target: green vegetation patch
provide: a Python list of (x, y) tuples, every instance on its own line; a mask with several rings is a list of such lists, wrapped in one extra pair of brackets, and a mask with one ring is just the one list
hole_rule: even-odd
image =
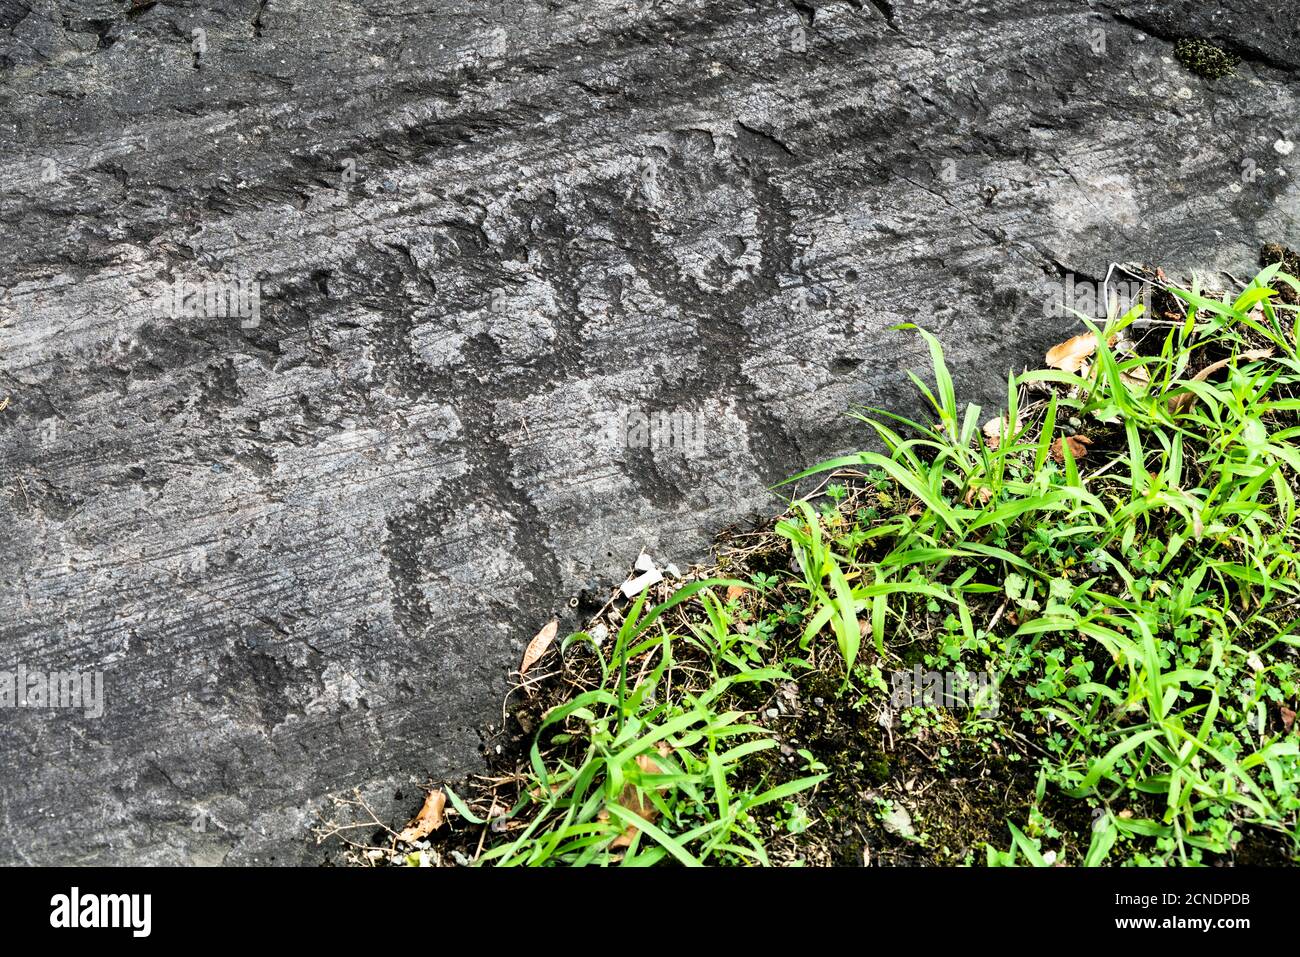
[(934, 366), (929, 377), (912, 376), (933, 413), (921, 422), (876, 409), (858, 412), (881, 448), (826, 461), (784, 484), (805, 490), (773, 526), (724, 536), (712, 565), (602, 608), (583, 630), (551, 642), (544, 630), (508, 703), (509, 733), (489, 775), (444, 790), (404, 839), (384, 828), (368, 846), (352, 843), (358, 860), (420, 864), (565, 865), (1029, 864), (1034, 865), (1285, 863), (1300, 860), (1300, 635), (1300, 552), (1296, 492), (1300, 470), (1300, 363), (1296, 309), (1279, 303), (1278, 291), (1300, 286), (1275, 263), (1234, 295), (1168, 286), (1161, 318), (1141, 317), (1141, 305), (1052, 349), (1045, 368), (1008, 378), (1005, 407), (991, 415), (959, 401), (938, 340), (923, 331)]
[[(1283, 272), (1296, 276), (1300, 276), (1300, 253), (1281, 244), (1271, 243), (1263, 246), (1261, 251), (1260, 264), (1266, 266), (1278, 264)], [(1279, 301), (1292, 306), (1300, 304), (1300, 297), (1295, 289), (1284, 284), (1278, 289)]]
[(1194, 38), (1184, 38), (1177, 41), (1174, 46), (1175, 56), (1184, 66), (1205, 79), (1214, 80), (1234, 75), (1236, 66), (1240, 63), (1240, 58), (1202, 39)]

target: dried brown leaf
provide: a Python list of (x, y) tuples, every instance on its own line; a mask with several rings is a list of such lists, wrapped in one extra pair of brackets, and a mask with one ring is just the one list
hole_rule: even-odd
[[(1168, 401), (1168, 407), (1174, 414), (1179, 414), (1188, 410), (1195, 404), (1197, 397), (1192, 391), (1171, 397)], [(1197, 373), (1191, 380), (1197, 382), (1205, 381), (1211, 375), (1227, 366), (1233, 361), (1233, 357), (1228, 357), (1212, 363)], [(1270, 347), (1245, 351), (1235, 358), (1244, 361), (1256, 361), (1271, 357), (1274, 353), (1274, 349)]]
[[(633, 784), (626, 784), (620, 795), (618, 803), (625, 808), (648, 822), (653, 823), (659, 816), (658, 810), (648, 796), (644, 796)], [(665, 773), (661, 766), (647, 753), (636, 757), (636, 762), (641, 771), (646, 774), (661, 774)], [(629, 825), (626, 830), (611, 842), (610, 849), (619, 849), (629, 847), (638, 830), (634, 825)], [(672, 749), (663, 742), (656, 747), (662, 757)], [(603, 819), (608, 820), (608, 813), (602, 810)], [(666, 746), (668, 751), (663, 751)]]
[(1060, 436), (1053, 442), (1050, 451), (1053, 460), (1060, 464), (1065, 464), (1065, 448), (1068, 447), (1070, 453), (1076, 461), (1085, 457), (1089, 446), (1094, 443), (1088, 436), (1081, 435)]
[[(982, 428), (986, 446), (990, 449), (998, 449), (1003, 431), (1008, 421), (1008, 417), (1004, 415), (987, 421)], [(1013, 435), (1019, 432), (1022, 426), (1021, 420), (1018, 416), (1011, 431)]]
[(419, 813), (398, 836), (399, 840), (409, 843), (422, 839), (445, 824), (444, 810), (446, 803), (446, 796), (441, 790), (435, 789), (430, 791)]
[(1094, 333), (1086, 333), (1072, 338), (1055, 346), (1047, 352), (1045, 359), (1048, 367), (1070, 372), (1077, 372), (1084, 368), (1088, 360), (1097, 349), (1097, 339)]
[(1144, 365), (1138, 365), (1121, 372), (1120, 377), (1122, 382), (1136, 391), (1143, 392), (1150, 382), (1150, 373)]
[(544, 655), (555, 638), (558, 630), (558, 620), (552, 620), (545, 625), (529, 643), (525, 650), (519, 672), (521, 677)]
[(1290, 732), (1294, 725), (1296, 717), (1296, 711), (1284, 705), (1279, 705), (1280, 713), (1281, 718), (1285, 732)]

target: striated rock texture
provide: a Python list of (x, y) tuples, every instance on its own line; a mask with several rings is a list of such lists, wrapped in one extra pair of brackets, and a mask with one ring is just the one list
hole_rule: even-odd
[[(1075, 320), (1048, 316), (1046, 283), (1099, 282), (1111, 260), (1157, 262), (1178, 273), (1248, 276), (1265, 241), (1300, 246), (1297, 6), (1290, 0), (1160, 3), (1029, 0), (451, 0), (138, 2), (128, 0), (0, 0), (0, 437), (0, 670), (103, 672), (105, 711), (0, 707), (0, 862), (286, 863), (319, 858), (306, 834), (326, 794), (361, 784), (393, 820), (416, 806), (413, 784), (473, 770), (523, 646), (542, 622), (619, 577), (644, 545), (659, 561), (689, 562), (721, 527), (780, 507), (768, 486), (802, 466), (869, 441), (843, 412), (856, 403), (917, 409), (905, 371), (929, 365), (919, 340), (891, 326), (917, 320), (943, 337), (967, 398), (997, 399), (1009, 368), (1035, 363)], [(1173, 40), (1203, 36), (1242, 58), (1235, 77), (1207, 82), (1173, 59)]]

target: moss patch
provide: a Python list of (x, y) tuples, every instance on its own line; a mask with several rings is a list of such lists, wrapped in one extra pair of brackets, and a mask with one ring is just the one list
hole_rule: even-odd
[(1175, 43), (1174, 52), (1177, 59), (1191, 71), (1208, 80), (1214, 80), (1234, 75), (1240, 58), (1202, 39), (1194, 38), (1184, 38)]

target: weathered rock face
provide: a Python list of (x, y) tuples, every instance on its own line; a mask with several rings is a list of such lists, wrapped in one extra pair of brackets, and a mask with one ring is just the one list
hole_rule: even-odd
[[(126, 0), (0, 0), (0, 397), (0, 670), (103, 672), (104, 710), (0, 708), (0, 862), (287, 862), (314, 858), (305, 835), (324, 794), (362, 784), (394, 820), (413, 806), (410, 783), (471, 771), (525, 641), (581, 591), (618, 576), (643, 545), (661, 560), (689, 561), (722, 525), (779, 507), (767, 486), (802, 466), (869, 440), (842, 412), (854, 404), (916, 407), (904, 371), (928, 366), (919, 340), (890, 326), (916, 320), (943, 336), (967, 397), (996, 399), (1008, 368), (1034, 364), (1074, 320), (1047, 317), (1045, 283), (1098, 281), (1112, 259), (1247, 276), (1263, 241), (1297, 244), (1297, 10), (1290, 0), (1154, 3), (705, 0), (377, 0), (365, 3), (270, 0), (127, 4)], [(1187, 34), (1213, 39), (1245, 57), (1236, 77), (1207, 83), (1173, 60), (1171, 40)]]

